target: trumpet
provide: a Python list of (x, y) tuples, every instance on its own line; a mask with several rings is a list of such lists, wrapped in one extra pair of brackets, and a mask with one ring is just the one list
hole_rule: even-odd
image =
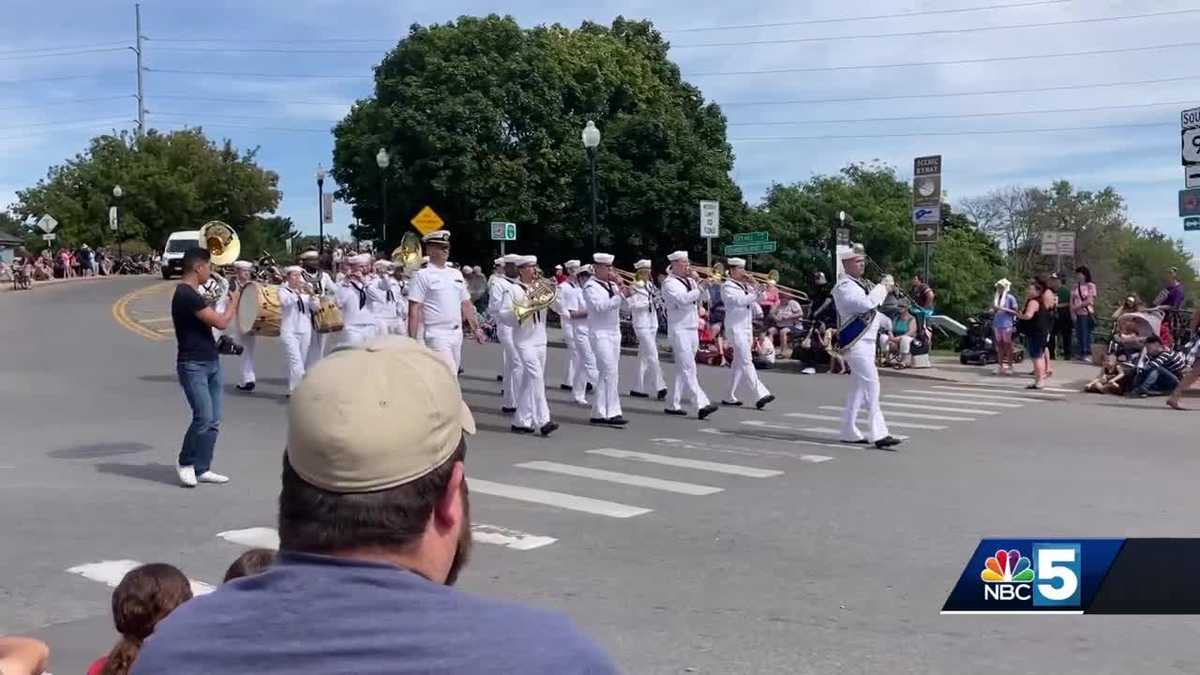
[(727, 275), (727, 272), (723, 263), (717, 262), (712, 267), (696, 266), (691, 267), (692, 274), (707, 283), (714, 283), (719, 284), (723, 282)]

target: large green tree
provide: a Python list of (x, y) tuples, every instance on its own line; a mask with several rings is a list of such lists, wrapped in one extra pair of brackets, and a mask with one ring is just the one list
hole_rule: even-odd
[(381, 173), (375, 159), (378, 148), (387, 148), (392, 160), (387, 170), (388, 236), (383, 248), (394, 246), (413, 214), (429, 204), (447, 220), (461, 259), (491, 258), (487, 223), (498, 220), (518, 223), (517, 249), (535, 252), (555, 261), (591, 252), (589, 163), (580, 136), (587, 120), (594, 120), (603, 134), (597, 157), (599, 216), (598, 247), (616, 253), (624, 266), (643, 256), (658, 257), (681, 246), (699, 254), (697, 203), (702, 199), (721, 200), (723, 225), (737, 230), (746, 214), (739, 191), (728, 175), (734, 161), (722, 112), (682, 79), (678, 67), (667, 58), (668, 46), (649, 23), (616, 19), (610, 27), (586, 23), (574, 31), (558, 25), (523, 28), (511, 18), (492, 15), (425, 27), (416, 25), (375, 70), (375, 95), (358, 102), (335, 129), (334, 176), (341, 187), (338, 197), (349, 202), (364, 224), (354, 234), (361, 239), (381, 238)]
[[(200, 128), (164, 133), (151, 130), (141, 137), (125, 133), (95, 137), (84, 152), (49, 170), (47, 176), (35, 186), (19, 192), (15, 212), (20, 218), (50, 214), (59, 221), (58, 244), (74, 246), (89, 242), (92, 246), (115, 243), (117, 234), (124, 240), (143, 240), (153, 247), (160, 247), (170, 232), (197, 228), (212, 218), (225, 221), (240, 232), (255, 222), (259, 214), (274, 212), (280, 200), (277, 175), (255, 164), (255, 150), (240, 152), (227, 140), (219, 145), (209, 140)], [(112, 191), (117, 184), (122, 187), (120, 231), (114, 234), (108, 230), (108, 208), (115, 203)]]

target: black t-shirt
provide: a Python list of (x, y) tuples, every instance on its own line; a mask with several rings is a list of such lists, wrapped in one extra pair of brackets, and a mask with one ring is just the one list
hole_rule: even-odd
[(178, 346), (177, 361), (214, 361), (219, 358), (212, 330), (195, 315), (207, 306), (202, 296), (191, 286), (182, 283), (177, 285), (172, 301), (171, 312)]

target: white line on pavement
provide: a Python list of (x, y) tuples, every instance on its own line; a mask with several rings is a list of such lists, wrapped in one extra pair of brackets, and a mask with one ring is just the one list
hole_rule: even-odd
[(570, 494), (506, 484), (474, 478), (468, 478), (468, 487), (471, 492), (535, 503), (571, 510), (618, 518), (628, 518), (650, 513), (651, 509), (584, 497)]
[[(1027, 381), (1016, 381), (1014, 382), (973, 382), (969, 383), (970, 386), (1012, 389), (1019, 389), (1024, 390), (1028, 383)], [(1080, 393), (1078, 390), (1050, 387), (1046, 387), (1039, 391), (1069, 394)]]
[[(949, 428), (942, 425), (932, 425), (916, 423), (888, 422), (889, 427), (906, 428), (939, 431)], [(803, 413), (787, 413), (785, 416), (793, 418), (826, 421), (841, 421), (842, 417), (840, 416)]]
[[(1014, 409), (1024, 407), (1024, 404), (1016, 403), (991, 402), (980, 400), (972, 400), (948, 398), (937, 398), (926, 396), (918, 396), (891, 394), (883, 394), (882, 399), (893, 399), (922, 402), (929, 404), (939, 404), (962, 405), (966, 404), (983, 405), (987, 405), (1000, 408), (1007, 408)], [(921, 408), (931, 410), (948, 410), (948, 409), (930, 405), (921, 406)]]
[[(819, 463), (832, 460), (833, 457), (809, 454), (798, 454), (784, 450), (753, 448), (747, 446), (721, 445), (694, 440), (688, 441), (671, 438), (654, 438), (650, 440), (655, 444), (684, 449), (754, 457), (768, 456), (794, 459), (810, 463)], [(812, 445), (831, 447), (841, 447), (830, 444), (811, 442)], [(702, 432), (715, 432), (715, 429), (702, 430)]]
[[(926, 410), (935, 410), (941, 412), (946, 412), (966, 414), (992, 416), (1000, 414), (999, 412), (985, 410), (965, 408), (951, 408), (939, 406), (934, 406), (894, 402), (885, 400), (881, 402), (881, 406), (889, 408), (900, 408)], [(904, 397), (919, 400), (924, 400), (913, 397)], [(887, 395), (883, 398), (889, 398)]]
[[(752, 420), (740, 422), (744, 425), (753, 426), (762, 428), (815, 433), (829, 435), (840, 436), (841, 432), (840, 429), (829, 428), (825, 427), (799, 427), (788, 425), (782, 425)], [(902, 440), (907, 440), (908, 436), (893, 434), (893, 437)]]
[[(93, 581), (103, 583), (112, 588), (116, 587), (127, 573), (144, 564), (136, 560), (122, 559), (120, 560), (108, 560), (79, 565), (65, 570), (69, 573), (78, 575)], [(210, 593), (215, 589), (212, 585), (193, 579), (189, 579), (193, 595), (201, 595)]]
[(1056, 394), (1044, 394), (1042, 390), (1026, 390), (1018, 392), (983, 390), (965, 387), (933, 386), (932, 389), (940, 391), (969, 393), (973, 396), (980, 395), (991, 397), (1003, 397), (1007, 399), (1024, 400), (1028, 399), (1057, 401), (1064, 400), (1064, 396)]
[(1023, 397), (1007, 396), (996, 393), (987, 394), (967, 393), (974, 390), (965, 389), (961, 392), (954, 390), (931, 390), (904, 390), (904, 393), (913, 394), (921, 394), (958, 399), (958, 402), (972, 402), (979, 403), (996, 401), (1010, 403), (1019, 402), (1025, 404), (1037, 402), (1034, 397)]
[[(926, 414), (897, 412), (894, 411), (887, 414), (888, 417), (899, 417), (917, 419), (945, 421), (951, 421), (972, 422), (977, 418)], [(841, 411), (844, 409), (839, 406), (820, 406), (819, 409), (833, 411)], [(860, 418), (867, 415), (867, 411), (860, 409), (859, 414)]]
[(645, 476), (572, 465), (549, 461), (532, 461), (516, 464), (516, 467), (608, 482), (695, 496), (702, 496), (721, 492), (724, 488), (661, 479)]
[[(471, 527), (473, 540), (480, 543), (494, 544), (517, 550), (530, 550), (553, 543), (558, 540), (552, 537), (531, 534), (484, 523), (474, 523)], [(275, 549), (279, 548), (279, 536), (276, 529), (265, 527), (255, 527), (221, 532), (216, 535), (229, 542), (249, 547)]]
[(587, 450), (587, 453), (620, 459), (626, 459), (651, 463), (753, 478), (767, 478), (782, 475), (782, 471), (700, 460), (668, 456), (610, 448)]
[[(841, 450), (846, 448), (840, 444), (801, 439), (781, 438), (772, 437), (768, 439), (761, 439), (752, 435), (751, 438), (757, 440), (768, 440), (773, 443), (784, 443), (813, 446), (835, 448)], [(722, 436), (737, 437), (746, 438), (746, 435), (722, 430), (714, 428), (702, 428), (698, 430), (701, 433)]]

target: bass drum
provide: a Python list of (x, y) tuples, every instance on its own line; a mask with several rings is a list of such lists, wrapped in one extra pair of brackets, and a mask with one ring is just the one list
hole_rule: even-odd
[(244, 334), (252, 334), (278, 338), (280, 334), (282, 310), (278, 297), (277, 287), (252, 282), (245, 286), (240, 297), (237, 312), (238, 329)]
[(344, 324), (342, 312), (333, 299), (323, 297), (320, 300), (320, 306), (317, 312), (313, 316), (313, 322), (317, 333), (322, 334), (334, 333), (343, 330)]

